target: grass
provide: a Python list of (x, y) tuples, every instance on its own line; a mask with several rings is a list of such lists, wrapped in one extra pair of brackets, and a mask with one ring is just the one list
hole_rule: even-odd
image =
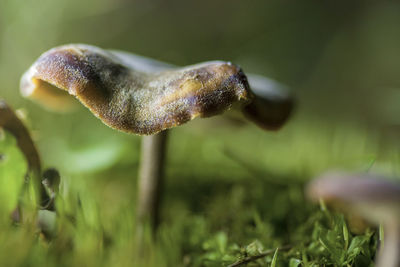
[[(135, 221), (136, 177), (140, 139), (111, 131), (94, 119), (88, 124), (72, 126), (67, 136), (55, 136), (39, 142), (45, 164), (55, 166), (61, 171), (62, 187), (57, 202), (56, 230), (50, 239), (44, 238), (35, 228), (34, 196), (32, 189), (22, 196), (27, 215), (24, 224), (16, 226), (9, 223), (9, 214), (17, 202), (26, 166), (12, 136), (6, 133), (0, 141), (0, 154), (4, 155), (0, 164), (1, 200), (0, 266), (224, 266), (251, 259), (247, 266), (371, 266), (376, 248), (377, 236), (375, 229), (367, 229), (357, 236), (342, 215), (308, 202), (303, 193), (305, 183), (323, 170), (335, 167), (361, 171), (384, 170), (383, 166), (395, 165), (396, 157), (390, 157), (391, 153), (379, 151), (372, 134), (355, 125), (314, 124), (303, 119), (300, 115), (280, 133), (265, 133), (252, 126), (239, 124), (225, 117), (195, 122), (172, 131), (169, 143), (165, 188), (162, 198), (162, 223), (153, 240), (148, 230), (145, 244), (139, 248), (135, 242)], [(87, 128), (92, 129), (93, 135), (87, 136)], [(386, 168), (386, 172), (393, 172), (396, 168)]]

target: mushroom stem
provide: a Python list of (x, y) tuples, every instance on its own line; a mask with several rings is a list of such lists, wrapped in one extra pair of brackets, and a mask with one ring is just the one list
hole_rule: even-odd
[(138, 231), (140, 232), (145, 223), (150, 223), (150, 224), (154, 233), (158, 225), (159, 220), (160, 193), (162, 193), (164, 165), (167, 135), (168, 130), (166, 130), (154, 135), (144, 136), (142, 140), (141, 161), (139, 170), (138, 193), (137, 213), (138, 219)]
[(400, 226), (397, 221), (392, 223), (388, 223), (384, 224), (384, 242), (380, 244), (379, 252), (378, 252), (376, 264), (377, 267), (400, 267)]

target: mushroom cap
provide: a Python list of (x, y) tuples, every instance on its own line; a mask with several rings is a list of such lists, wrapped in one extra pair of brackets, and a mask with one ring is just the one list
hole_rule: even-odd
[(335, 204), (341, 208), (351, 212), (355, 212), (371, 222), (376, 224), (385, 221), (398, 221), (400, 218), (400, 184), (389, 180), (384, 177), (366, 173), (360, 174), (352, 174), (341, 172), (329, 172), (310, 182), (307, 187), (306, 191), (307, 195), (311, 200), (316, 201), (322, 199), (328, 204)]
[(236, 104), (241, 105), (248, 104), (252, 98), (247, 79), (240, 67), (227, 62), (218, 61), (208, 62), (182, 68), (174, 68), (166, 70), (150, 68), (140, 68), (141, 64), (135, 64), (125, 53), (108, 51), (89, 45), (76, 44), (57, 47), (52, 49), (42, 55), (38, 59), (23, 76), (21, 80), (21, 91), (24, 96), (29, 97), (52, 109), (63, 108), (68, 94), (73, 95), (95, 115), (107, 125), (111, 127), (125, 132), (145, 135), (154, 134), (163, 130), (180, 125), (197, 117), (207, 117), (221, 113)]

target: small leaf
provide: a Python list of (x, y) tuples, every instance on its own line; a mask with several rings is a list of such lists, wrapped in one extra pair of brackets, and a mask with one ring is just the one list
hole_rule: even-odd
[(262, 244), (257, 240), (255, 240), (246, 247), (246, 252), (249, 256), (253, 256), (258, 255), (262, 252), (264, 248)]
[(225, 232), (219, 232), (216, 237), (216, 239), (219, 251), (222, 253), (224, 253), (226, 250), (228, 239), (227, 241), (227, 236)]
[(363, 248), (365, 244), (368, 244), (370, 238), (368, 237), (370, 236), (357, 236), (353, 238), (348, 249), (347, 254), (347, 259), (350, 261), (354, 260), (357, 256), (363, 252)]
[(2, 155), (2, 159), (0, 162), (0, 198), (1, 208), (4, 209), (7, 214), (13, 210), (17, 205), (18, 200), (20, 193), (21, 188), (24, 182), (24, 177), (27, 170), (27, 164), (24, 156), (17, 146), (15, 138), (12, 135), (5, 132), (4, 139), (0, 140), (0, 154)]
[(347, 226), (345, 222), (343, 222), (343, 236), (345, 244), (344, 245), (344, 249), (346, 250), (348, 249), (349, 241), (349, 234)]
[(289, 267), (297, 267), (301, 265), (302, 263), (302, 261), (298, 259), (292, 258), (291, 258), (289, 262)]
[(271, 262), (271, 267), (276, 267), (277, 257), (279, 248), (278, 247), (275, 251), (274, 255)]

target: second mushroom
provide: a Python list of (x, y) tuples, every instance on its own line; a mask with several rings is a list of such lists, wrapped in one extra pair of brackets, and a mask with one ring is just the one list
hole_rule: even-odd
[(376, 267), (400, 267), (400, 211), (399, 207), (400, 201), (400, 184), (388, 178), (377, 175), (364, 173), (360, 174), (356, 174), (341, 172), (329, 172), (314, 180), (307, 185), (307, 194), (310, 199), (314, 201), (324, 200), (327, 204), (335, 207), (349, 215), (356, 216), (360, 216), (369, 222), (377, 226), (382, 224), (384, 231), (384, 244), (381, 242), (376, 261)]

